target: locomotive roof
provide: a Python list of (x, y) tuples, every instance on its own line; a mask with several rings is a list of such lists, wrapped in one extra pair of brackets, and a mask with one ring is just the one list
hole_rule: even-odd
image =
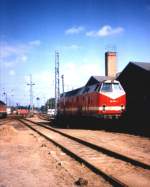
[(71, 91), (66, 92), (60, 95), (60, 97), (67, 96), (67, 97), (72, 96), (78, 95), (89, 92), (90, 91), (94, 91), (96, 89), (97, 85), (98, 84), (99, 84), (105, 81), (106, 80), (112, 80), (116, 79), (114, 77), (104, 76), (91, 76), (89, 80), (88, 81), (85, 86), (75, 89)]
[(5, 103), (4, 102), (0, 100), (0, 105), (5, 105)]
[(114, 77), (106, 76), (91, 76), (89, 80), (88, 81), (85, 86), (94, 85), (92, 84), (100, 83), (106, 80), (114, 80)]
[(62, 96), (68, 97), (78, 95), (82, 95), (80, 94), (86, 93), (91, 91), (95, 91), (96, 87), (100, 84), (92, 84), (94, 85), (90, 85), (78, 88), (74, 90), (66, 92), (65, 93), (60, 95), (60, 97), (64, 97)]
[(77, 88), (77, 89), (66, 92), (63, 94), (60, 95), (62, 96), (73, 96), (80, 92), (82, 88), (85, 88), (83, 87), (79, 88)]
[[(66, 97), (74, 96), (81, 95), (86, 93), (93, 92), (97, 91), (100, 86), (102, 82), (98, 82), (98, 83), (90, 85), (85, 86), (68, 92), (66, 92), (63, 94), (61, 94), (61, 97), (65, 96)], [(112, 82), (111, 81), (110, 79), (105, 81), (108, 83)], [(113, 82), (117, 82), (119, 81), (115, 81)]]

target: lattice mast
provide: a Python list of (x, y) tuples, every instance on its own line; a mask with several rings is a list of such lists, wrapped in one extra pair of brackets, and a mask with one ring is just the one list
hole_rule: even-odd
[(58, 101), (60, 97), (59, 81), (59, 52), (57, 51), (55, 51), (55, 115), (57, 112), (57, 107)]
[(64, 93), (64, 75), (61, 75), (62, 81), (62, 93)]

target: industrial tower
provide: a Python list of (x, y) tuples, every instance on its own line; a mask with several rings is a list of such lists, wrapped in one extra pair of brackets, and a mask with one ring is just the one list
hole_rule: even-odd
[(57, 114), (57, 106), (60, 95), (59, 82), (59, 52), (57, 51), (55, 51), (55, 114)]
[(112, 52), (108, 51), (110, 52), (106, 52), (105, 55), (105, 76), (116, 77), (117, 67), (117, 56), (116, 52), (110, 51)]

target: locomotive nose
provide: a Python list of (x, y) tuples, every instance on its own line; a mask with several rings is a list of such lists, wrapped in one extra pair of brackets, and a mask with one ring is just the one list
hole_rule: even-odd
[(116, 103), (118, 101), (114, 99), (115, 100), (110, 99), (110, 103)]
[(121, 105), (121, 111), (124, 111), (125, 110), (125, 106), (123, 105)]
[(106, 109), (106, 105), (103, 105), (102, 108), (103, 111), (107, 110)]

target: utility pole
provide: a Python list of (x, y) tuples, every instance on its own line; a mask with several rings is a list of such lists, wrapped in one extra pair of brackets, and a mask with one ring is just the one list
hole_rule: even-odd
[(10, 106), (13, 107), (13, 101), (14, 103), (13, 99), (14, 95), (13, 91), (15, 90), (11, 89), (11, 101)]
[(64, 75), (61, 75), (62, 81), (62, 92), (64, 95)]
[(29, 86), (30, 86), (30, 109), (33, 113), (33, 85), (35, 85), (32, 81), (32, 75), (30, 73), (30, 83), (26, 84)]
[(60, 95), (59, 84), (59, 52), (57, 51), (55, 51), (55, 116), (57, 113), (57, 106)]
[(62, 81), (62, 92), (63, 96), (64, 108), (65, 106), (65, 99), (64, 95), (65, 97), (64, 92), (64, 75), (61, 75)]
[(5, 97), (5, 99), (6, 107), (8, 103), (7, 102), (8, 97), (7, 99), (7, 94), (4, 90), (3, 94)]

